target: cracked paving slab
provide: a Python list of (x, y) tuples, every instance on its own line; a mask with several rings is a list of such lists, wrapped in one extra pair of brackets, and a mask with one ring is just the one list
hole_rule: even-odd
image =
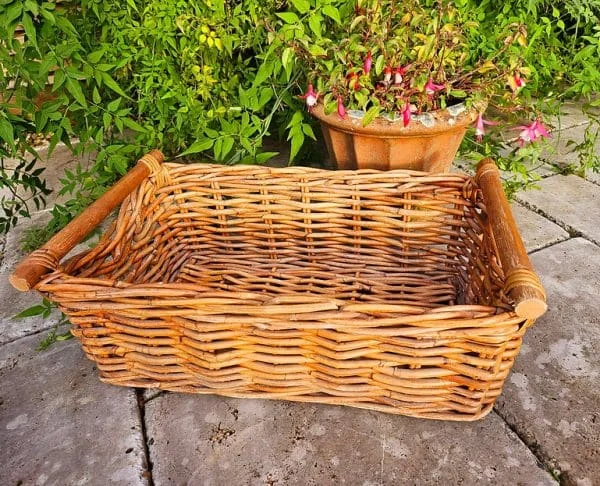
[(224, 398), (211, 395), (194, 395), (170, 393), (158, 396), (147, 403), (145, 412), (148, 440), (155, 484), (303, 484), (323, 485), (360, 484), (368, 485), (391, 484), (431, 485), (444, 484), (478, 485), (483, 484), (556, 485), (552, 477), (538, 465), (535, 457), (495, 412), (478, 422), (468, 423), (442, 422), (410, 418), (347, 407), (262, 400)]
[(88, 484), (147, 485), (144, 448), (134, 390), (104, 384), (99, 381), (93, 363), (85, 358), (78, 342), (74, 340), (55, 344), (48, 351), (35, 351), (41, 337), (31, 336), (0, 347), (0, 441), (2, 452), (0, 456), (0, 485), (31, 484), (57, 485), (76, 484)]
[(600, 353), (600, 248), (581, 238), (575, 238), (535, 253), (530, 257), (547, 291), (549, 310), (525, 335), (523, 346), (496, 406), (498, 411), (518, 434), (552, 466), (561, 473), (565, 484), (584, 486), (597, 485), (600, 478), (600, 393), (600, 363), (597, 358)]

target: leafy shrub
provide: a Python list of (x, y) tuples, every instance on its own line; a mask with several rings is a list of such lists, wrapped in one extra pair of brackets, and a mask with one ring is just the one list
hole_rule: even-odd
[[(296, 39), (307, 39), (307, 51), (319, 55), (319, 40), (323, 33), (347, 28), (346, 19), (354, 7), (354, 0), (246, 0), (154, 0), (140, 1), (88, 0), (49, 2), (38, 0), (5, 0), (0, 3), (0, 155), (0, 185), (9, 192), (2, 202), (4, 215), (0, 215), (0, 230), (6, 231), (20, 215), (27, 215), (31, 206), (42, 206), (48, 193), (31, 134), (50, 136), (50, 152), (61, 141), (77, 152), (95, 151), (96, 163), (66, 175), (62, 192), (71, 195), (69, 203), (53, 208), (52, 231), (59, 229), (125, 171), (138, 156), (153, 147), (160, 147), (170, 156), (201, 157), (223, 163), (262, 163), (273, 154), (261, 152), (266, 135), (285, 136), (291, 143), (291, 160), (297, 157), (306, 141), (314, 137), (312, 123), (298, 98), (310, 74), (304, 64), (279, 47)], [(522, 50), (523, 62), (531, 66), (525, 97), (536, 95), (539, 109), (556, 110), (559, 101), (571, 96), (590, 96), (600, 90), (597, 60), (600, 53), (599, 0), (571, 0), (558, 4), (545, 0), (509, 0), (505, 2), (456, 0), (456, 9), (475, 17), (482, 26), (479, 36), (474, 36), (470, 48), (486, 56), (496, 47), (493, 41), (511, 22), (526, 24), (529, 44)], [(480, 154), (499, 153), (500, 145), (466, 141), (465, 150)], [(504, 165), (527, 176), (523, 152), (514, 152)], [(436, 0), (423, 0), (424, 7), (434, 11)], [(14, 40), (19, 27), (25, 32), (22, 41)], [(587, 166), (596, 167), (598, 163), (583, 157)], [(53, 72), (53, 86), (46, 83)]]

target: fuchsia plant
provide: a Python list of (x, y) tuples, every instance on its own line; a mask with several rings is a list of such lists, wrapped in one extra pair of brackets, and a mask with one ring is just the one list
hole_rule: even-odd
[[(526, 77), (532, 73), (529, 67), (523, 64), (521, 50), (527, 46), (527, 32), (523, 25), (511, 24), (507, 30), (498, 33), (496, 52), (486, 58), (475, 57), (473, 47), (480, 39), (479, 25), (475, 17), (462, 16), (451, 1), (427, 2), (423, 0), (357, 0), (352, 18), (344, 19), (343, 27), (320, 39), (319, 48), (316, 52), (308, 39), (295, 38), (292, 44), (295, 53), (308, 67), (308, 79), (317, 86), (318, 95), (310, 83), (303, 97), (310, 110), (317, 102), (324, 103), (326, 113), (337, 112), (340, 118), (346, 118), (350, 110), (364, 112), (363, 124), (367, 124), (381, 114), (399, 118), (405, 127), (415, 122), (415, 115), (435, 111), (463, 103), (467, 109), (480, 111), (475, 126), (476, 141), (481, 142), (486, 134), (485, 126), (496, 126), (501, 122), (484, 119), (483, 113), (487, 107), (493, 108), (494, 115), (507, 124), (512, 119), (520, 121), (518, 143), (534, 142), (549, 135), (526, 90)], [(535, 121), (522, 123), (529, 118)]]

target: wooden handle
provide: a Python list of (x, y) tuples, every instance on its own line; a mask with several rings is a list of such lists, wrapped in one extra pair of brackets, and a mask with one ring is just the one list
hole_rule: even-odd
[(18, 290), (23, 291), (31, 290), (39, 281), (43, 275), (56, 269), (61, 259), (80, 242), (115, 208), (152, 173), (156, 171), (165, 158), (159, 150), (153, 150), (139, 160), (136, 166), (132, 169), (98, 199), (49, 240), (46, 244), (22, 260), (9, 278), (10, 283)]
[(502, 187), (499, 170), (492, 159), (486, 158), (478, 164), (475, 180), (482, 191), (488, 217), (505, 274), (506, 281), (505, 290), (515, 302), (515, 311), (518, 316), (528, 319), (536, 319), (545, 313), (547, 309), (545, 293), (540, 281), (533, 269)]

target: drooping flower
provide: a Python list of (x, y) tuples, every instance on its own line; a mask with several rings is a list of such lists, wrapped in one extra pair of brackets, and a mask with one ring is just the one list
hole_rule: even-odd
[(403, 80), (403, 77), (406, 73), (408, 66), (399, 66), (394, 69), (394, 85), (401, 84)]
[(337, 96), (337, 112), (338, 116), (342, 119), (345, 119), (347, 115), (346, 110), (344, 106), (343, 101), (341, 96)]
[(529, 142), (534, 142), (540, 138), (549, 138), (550, 135), (543, 123), (538, 119), (528, 125), (523, 125), (518, 127), (517, 129), (521, 130), (519, 134), (518, 141), (519, 145), (522, 147)]
[(515, 85), (517, 89), (524, 88), (522, 87), (526, 86), (526, 82), (521, 78), (519, 74), (515, 74), (513, 78)]
[(308, 84), (307, 92), (300, 96), (300, 98), (305, 100), (308, 110), (310, 111), (317, 103), (319, 95), (317, 92), (315, 92), (312, 84)]
[(534, 133), (536, 134), (537, 138), (549, 138), (550, 134), (547, 130), (545, 126), (543, 125), (542, 121), (538, 119), (535, 123), (536, 125), (534, 129)]
[(405, 105), (404, 106), (401, 111), (401, 112), (403, 119), (403, 126), (406, 127), (408, 126), (411, 120), (411, 116), (412, 112), (411, 105), (409, 101), (406, 101)]
[(390, 66), (386, 66), (384, 69), (384, 78), (383, 83), (387, 86), (389, 86), (391, 84), (392, 78), (392, 69)]
[(370, 73), (372, 66), (372, 55), (370, 50), (367, 54), (366, 59), (365, 57), (363, 68), (365, 75), (367, 75)]
[(482, 113), (479, 114), (475, 123), (475, 128), (476, 128), (475, 132), (477, 141), (481, 142), (485, 133), (485, 125), (498, 125), (498, 122), (489, 121), (484, 119)]
[(445, 85), (443, 84), (435, 84), (431, 78), (429, 78), (425, 86), (425, 92), (428, 96), (432, 96), (438, 91), (445, 89)]
[(361, 89), (361, 85), (360, 85), (358, 76), (356, 73), (352, 72), (347, 75), (348, 84), (349, 88), (355, 90), (353, 91), (357, 91)]

